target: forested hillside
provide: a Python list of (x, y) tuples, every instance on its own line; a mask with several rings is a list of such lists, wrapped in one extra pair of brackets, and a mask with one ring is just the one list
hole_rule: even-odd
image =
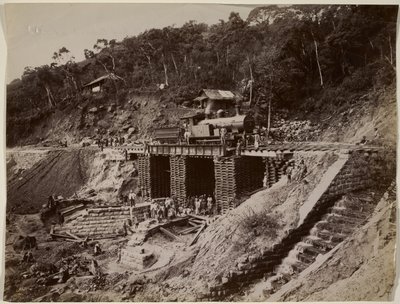
[[(396, 66), (395, 57), (397, 6), (272, 6), (255, 8), (246, 19), (233, 12), (228, 19), (213, 25), (200, 24), (190, 20), (181, 27), (168, 26), (162, 29), (151, 29), (133, 37), (127, 37), (121, 41), (98, 39), (91, 50), (83, 50), (86, 60), (77, 63), (67, 46), (55, 51), (47, 66), (27, 67), (22, 77), (11, 82), (7, 87), (7, 146), (25, 143), (35, 143), (46, 138), (46, 132), (36, 138), (31, 138), (34, 128), (46, 129), (46, 122), (58, 117), (65, 120), (72, 115), (76, 115), (68, 128), (75, 130), (72, 136), (78, 142), (83, 135), (95, 136), (96, 132), (88, 130), (92, 127), (100, 134), (109, 128), (110, 122), (89, 125), (81, 122), (86, 116), (88, 107), (114, 104), (118, 107), (131, 103), (135, 96), (152, 96), (165, 107), (190, 106), (193, 99), (201, 88), (226, 89), (240, 91), (247, 101), (251, 100), (251, 110), (259, 122), (263, 123), (270, 103), (273, 111), (287, 109), (292, 116), (318, 120), (340, 108), (344, 110), (365, 106), (363, 102), (380, 105), (375, 99), (394, 92)], [(82, 92), (83, 85), (101, 76), (112, 73), (116, 76), (107, 84), (103, 94), (95, 96)], [(128, 111), (136, 111), (131, 106)]]

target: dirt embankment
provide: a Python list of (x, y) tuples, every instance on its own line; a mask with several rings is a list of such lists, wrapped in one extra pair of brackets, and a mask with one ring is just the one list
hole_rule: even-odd
[[(47, 202), (48, 196), (53, 194), (60, 195), (66, 198), (71, 196), (83, 186), (87, 182), (91, 165), (93, 159), (94, 151), (89, 149), (81, 149), (76, 150), (65, 150), (51, 151), (44, 157), (37, 161), (34, 165), (17, 176), (8, 176), (7, 191), (7, 209), (19, 214), (27, 214), (39, 212), (43, 204)], [(30, 159), (30, 153), (25, 156)]]
[(321, 136), (316, 140), (329, 141), (334, 141), (356, 143), (360, 141), (365, 136), (366, 140), (375, 144), (383, 144), (395, 147), (397, 139), (397, 119), (396, 90), (395, 86), (391, 86), (370, 91), (362, 96), (349, 101), (345, 104), (325, 113), (321, 115), (316, 115), (315, 119), (320, 122), (320, 126), (322, 130)]
[(191, 110), (182, 107), (178, 107), (175, 103), (163, 101), (163, 96), (157, 93), (147, 94), (129, 94), (119, 103), (112, 102), (101, 97), (96, 97), (80, 102), (77, 106), (69, 105), (61, 109), (55, 109), (50, 115), (43, 119), (31, 124), (28, 136), (20, 138), (17, 142), (13, 143), (17, 145), (38, 144), (44, 141), (52, 143), (57, 143), (61, 140), (67, 140), (68, 144), (79, 143), (85, 137), (93, 138), (113, 136), (123, 136), (130, 142), (140, 139), (149, 137), (152, 133), (154, 128), (167, 125), (173, 125), (179, 123), (179, 117)]
[(137, 172), (135, 162), (131, 161), (126, 162), (112, 161), (116, 159), (124, 159), (124, 155), (123, 151), (113, 151), (106, 149), (102, 152), (99, 151), (94, 154), (87, 182), (77, 193), (79, 197), (85, 198), (89, 198), (96, 201), (109, 204), (116, 203), (118, 196), (121, 194), (127, 195), (130, 189), (137, 190)]
[(329, 253), (322, 265), (310, 266), (314, 269), (290, 282), (276, 294), (270, 297), (267, 301), (343, 301), (392, 301), (395, 271), (396, 221), (396, 195), (394, 191), (388, 191), (383, 197), (377, 206), (373, 215), (363, 227), (356, 231), (333, 252)]
[(34, 149), (30, 150), (26, 149), (22, 150), (18, 149), (14, 149), (10, 150), (7, 150), (6, 155), (6, 163), (7, 175), (8, 181), (13, 178), (18, 178), (25, 170), (29, 170), (33, 166), (39, 161), (48, 156), (48, 150), (44, 150)]

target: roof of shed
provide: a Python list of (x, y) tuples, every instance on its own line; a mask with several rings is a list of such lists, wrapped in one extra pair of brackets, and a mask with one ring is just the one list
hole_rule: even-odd
[(208, 89), (201, 89), (203, 90), (200, 93), (200, 94), (204, 93), (209, 99), (216, 100), (232, 100), (235, 98), (235, 94), (233, 92), (229, 91), (222, 90)]
[(84, 85), (83, 87), (89, 86), (100, 82), (106, 79), (111, 79), (118, 80), (118, 77), (116, 76), (112, 73), (108, 74), (107, 74), (100, 77)]

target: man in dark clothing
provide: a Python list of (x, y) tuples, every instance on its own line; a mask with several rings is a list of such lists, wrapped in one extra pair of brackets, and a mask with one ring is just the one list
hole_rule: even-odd
[(48, 201), (47, 206), (49, 209), (53, 209), (55, 206), (55, 201), (54, 196), (56, 195), (51, 195), (48, 197)]

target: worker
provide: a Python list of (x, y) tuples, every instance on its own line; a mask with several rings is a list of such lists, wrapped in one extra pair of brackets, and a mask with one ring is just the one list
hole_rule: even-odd
[(137, 230), (139, 226), (139, 222), (137, 217), (135, 216), (133, 216), (132, 221), (133, 219), (133, 224), (136, 230)]
[(210, 194), (207, 199), (207, 211), (208, 215), (211, 215), (212, 213), (213, 204), (213, 200)]
[(197, 216), (200, 212), (201, 206), (201, 200), (200, 198), (196, 196), (195, 199), (195, 213)]
[(246, 131), (243, 131), (241, 138), (243, 148), (244, 147), (246, 147)]
[(22, 262), (31, 263), (35, 262), (34, 261), (34, 258), (32, 253), (30, 249), (29, 251), (25, 252), (23, 256)]
[(365, 145), (367, 142), (366, 136), (363, 136), (361, 141), (360, 142), (361, 145)]
[(102, 251), (99, 243), (96, 243), (94, 247), (94, 255), (96, 256), (102, 253)]
[(118, 248), (117, 259), (117, 261), (115, 262), (120, 263), (121, 259), (122, 251), (122, 245), (121, 244)]
[(254, 135), (254, 148), (257, 149), (259, 148), (260, 138), (260, 136), (258, 132)]
[(227, 129), (224, 127), (223, 126), (220, 130), (220, 134), (221, 142), (222, 145), (225, 145), (226, 141)]
[(91, 263), (90, 272), (95, 276), (97, 276), (98, 275), (100, 271), (99, 272), (99, 267), (97, 262), (94, 258)]
[(99, 147), (101, 151), (102, 152), (103, 152), (104, 144), (103, 140), (101, 138), (99, 141)]
[(236, 155), (240, 156), (241, 155), (242, 143), (242, 139), (240, 139), (237, 141), (236, 150)]
[(184, 137), (185, 140), (187, 145), (191, 144), (190, 143), (191, 132), (190, 132), (188, 128), (185, 130)]
[(134, 190), (130, 190), (128, 197), (130, 203), (130, 207), (134, 207), (135, 206), (135, 202), (136, 194), (132, 191)]
[(305, 164), (303, 159), (302, 159), (299, 165), (299, 180), (301, 180), (306, 176), (307, 172), (307, 166)]
[(60, 226), (62, 226), (64, 222), (64, 218), (63, 214), (59, 211), (57, 212), (58, 218), (58, 219)]
[(291, 178), (293, 169), (292, 166), (288, 166), (286, 170), (286, 174), (287, 176), (288, 182), (291, 182)]
[(55, 207), (55, 194), (51, 195), (48, 198), (47, 208), (52, 209)]
[(58, 283), (63, 283), (67, 281), (69, 277), (69, 273), (68, 268), (67, 266), (63, 266), (62, 268), (61, 266), (58, 277), (59, 278)]

